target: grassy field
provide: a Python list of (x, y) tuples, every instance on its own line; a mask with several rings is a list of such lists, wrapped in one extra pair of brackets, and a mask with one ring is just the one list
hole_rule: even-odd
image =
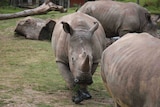
[[(95, 82), (88, 88), (93, 97), (93, 99), (84, 102), (80, 105), (75, 105), (71, 100), (71, 96), (69, 90), (65, 86), (65, 84), (58, 70), (55, 62), (55, 58), (51, 48), (51, 43), (48, 41), (44, 41), (28, 40), (22, 37), (20, 37), (14, 34), (14, 30), (18, 21), (24, 18), (15, 18), (17, 19), (3, 20), (0, 21), (0, 107), (83, 107), (112, 107), (112, 101), (110, 97), (108, 97), (107, 93), (102, 83), (100, 75), (100, 70), (99, 66), (93, 78)], [(51, 18), (55, 19), (67, 14), (74, 12), (76, 8), (71, 8), (73, 9), (69, 9), (68, 13), (50, 12), (45, 15), (38, 15), (32, 17), (37, 17), (45, 19)], [(7, 12), (14, 12), (13, 10), (7, 9), (1, 9), (0, 12), (6, 13)], [(17, 8), (16, 11), (20, 11)]]
[[(93, 97), (93, 99), (85, 101), (80, 105), (75, 105), (71, 100), (71, 96), (69, 90), (65, 86), (65, 84), (58, 70), (55, 62), (55, 58), (51, 48), (51, 43), (48, 41), (44, 41), (28, 40), (23, 37), (20, 37), (14, 34), (14, 30), (18, 21), (24, 18), (15, 18), (17, 19), (0, 20), (0, 107), (113, 107), (113, 102), (107, 93), (103, 85), (100, 75), (100, 67), (98, 67), (97, 71), (93, 77), (94, 82), (90, 87), (89, 85), (89, 90)], [(67, 14), (74, 12), (77, 8), (70, 8), (67, 13), (61, 13), (52, 11), (45, 15), (40, 15), (32, 16), (44, 19), (53, 18), (51, 19), (56, 19)], [(23, 10), (18, 8), (12, 8), (8, 7), (6, 8), (0, 8), (0, 13), (11, 13)], [(150, 11), (155, 11), (151, 9)]]

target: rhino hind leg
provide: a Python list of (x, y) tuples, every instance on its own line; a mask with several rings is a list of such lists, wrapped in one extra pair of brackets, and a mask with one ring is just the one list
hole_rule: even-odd
[(67, 88), (72, 89), (74, 88), (74, 81), (73, 76), (69, 68), (69, 66), (65, 64), (60, 62), (56, 62), (60, 71), (60, 72), (66, 83), (67, 87)]

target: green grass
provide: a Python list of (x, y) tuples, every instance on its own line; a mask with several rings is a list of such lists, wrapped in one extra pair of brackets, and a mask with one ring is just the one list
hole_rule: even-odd
[[(93, 98), (92, 100), (84, 101), (84, 105), (75, 105), (71, 100), (70, 91), (65, 87), (65, 83), (60, 74), (58, 70), (53, 52), (51, 48), (51, 43), (48, 41), (44, 41), (28, 40), (22, 37), (18, 37), (14, 35), (14, 30), (18, 21), (24, 17), (20, 18), (5, 20), (0, 20), (0, 107), (8, 105), (13, 106), (22, 106), (29, 105), (39, 107), (64, 107), (62, 106), (71, 107), (69, 106), (76, 107), (82, 106), (89, 107), (111, 107), (111, 100), (106, 91), (102, 82), (100, 74), (100, 66), (97, 70), (93, 77), (94, 82), (89, 88), (90, 93), (92, 94)], [(76, 8), (70, 8), (67, 13), (60, 13), (57, 11), (53, 11), (47, 13), (49, 14), (31, 16), (33, 17), (45, 19), (56, 19), (65, 15), (75, 12)], [(12, 13), (17, 12), (23, 10), (18, 8), (8, 7), (0, 8), (0, 13)], [(149, 6), (150, 11), (160, 12), (157, 8)]]
[(13, 13), (18, 12), (23, 10), (25, 10), (17, 7), (7, 6), (0, 6), (0, 14), (9, 13)]
[[(55, 58), (51, 47), (51, 43), (48, 41), (44, 41), (28, 40), (22, 37), (18, 37), (14, 35), (14, 30), (18, 21), (24, 17), (20, 18), (5, 20), (0, 20), (0, 107), (8, 105), (13, 106), (20, 106), (22, 107), (28, 105), (39, 107), (61, 107), (65, 106), (68, 107), (72, 106), (78, 107), (82, 105), (75, 105), (71, 100), (70, 91), (65, 87), (65, 83), (60, 74), (58, 70), (57, 66), (55, 62)], [(89, 88), (90, 92), (93, 96), (93, 100), (85, 101), (83, 106), (88, 107), (92, 106), (93, 107), (111, 107), (110, 104), (112, 103), (108, 103), (109, 98), (107, 93), (102, 83), (100, 75), (100, 69), (98, 68), (94, 76), (94, 83)], [(61, 13), (53, 11), (47, 14), (43, 15), (32, 16), (44, 19), (52, 18), (50, 19), (56, 19), (67, 14), (74, 12), (77, 8), (70, 8), (67, 13)], [(0, 12), (4, 13), (8, 13), (17, 12), (17, 10), (10, 9), (6, 9), (0, 10)]]
[(52, 106), (41, 103), (42, 104), (37, 104), (37, 107), (52, 107)]

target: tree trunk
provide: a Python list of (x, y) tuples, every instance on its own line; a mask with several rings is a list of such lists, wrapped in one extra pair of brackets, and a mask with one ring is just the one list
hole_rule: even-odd
[(54, 11), (53, 10), (62, 12), (66, 12), (67, 10), (62, 7), (64, 6), (61, 6), (57, 5), (52, 2), (49, 1), (51, 0), (46, 0), (43, 4), (36, 8), (32, 9), (30, 9), (19, 12), (11, 14), (0, 14), (0, 20), (10, 19), (13, 18), (22, 17), (34, 15), (40, 14), (44, 14), (50, 11)]
[(54, 20), (45, 20), (37, 18), (27, 17), (19, 21), (16, 27), (15, 31), (16, 33), (21, 35), (22, 36), (23, 36), (28, 39), (37, 40), (51, 40), (53, 30), (56, 23)]
[(137, 4), (141, 4), (139, 2), (141, 1), (137, 0)]

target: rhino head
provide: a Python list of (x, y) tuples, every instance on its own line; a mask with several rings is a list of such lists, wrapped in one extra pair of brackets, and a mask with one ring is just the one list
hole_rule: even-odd
[(155, 37), (160, 38), (160, 35), (158, 35), (158, 31), (157, 20), (152, 20), (151, 15), (148, 13), (146, 13), (145, 16), (147, 20), (147, 22), (144, 28), (144, 32), (146, 32), (154, 36)]
[(73, 29), (68, 23), (64, 22), (62, 22), (64, 31), (68, 34), (66, 35), (71, 37), (70, 38), (68, 44), (68, 56), (70, 69), (72, 73), (74, 78), (74, 82), (77, 84), (84, 84), (89, 85), (93, 83), (92, 79), (92, 75), (91, 71), (93, 62), (92, 49), (92, 44), (91, 40), (93, 36), (95, 31), (96, 31), (98, 27), (98, 23), (95, 23), (94, 26), (87, 30), (85, 29)]

